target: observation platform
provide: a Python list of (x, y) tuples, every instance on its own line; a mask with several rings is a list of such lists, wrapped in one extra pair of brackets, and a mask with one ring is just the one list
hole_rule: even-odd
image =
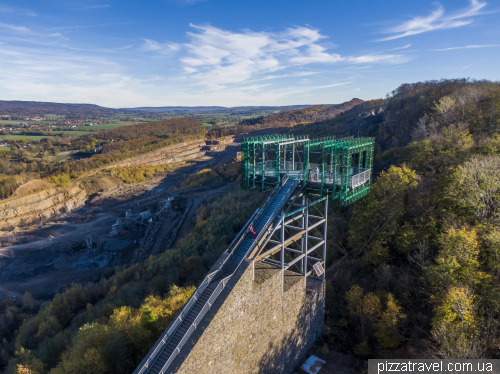
[(374, 138), (357, 138), (349, 137), (337, 139), (333, 137), (310, 139), (306, 136), (279, 135), (242, 138), (242, 162), (243, 176), (242, 180), (243, 188), (265, 190), (276, 185), (287, 175), (291, 178), (301, 180), (302, 185), (308, 190), (322, 196), (326, 194), (330, 195), (333, 200), (339, 200), (342, 205), (347, 205), (367, 194), (370, 190), (374, 148)]

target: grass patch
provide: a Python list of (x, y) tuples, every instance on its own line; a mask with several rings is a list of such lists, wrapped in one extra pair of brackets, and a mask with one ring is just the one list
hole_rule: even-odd
[(93, 131), (75, 130), (57, 130), (56, 131), (48, 132), (43, 132), (49, 136), (53, 135), (52, 136), (65, 133), (75, 136), (79, 136), (86, 135), (92, 132)]
[(238, 161), (225, 165), (220, 165), (214, 168), (214, 171), (226, 181), (230, 182), (236, 180), (241, 174), (241, 163), (242, 162)]
[(150, 165), (136, 166), (118, 167), (106, 169), (101, 172), (107, 174), (110, 176), (121, 180), (126, 183), (133, 183), (142, 182), (149, 178), (154, 177), (156, 173), (165, 171), (172, 172), (178, 166), (175, 164), (170, 164), (166, 165)]
[(47, 179), (50, 183), (56, 184), (60, 186), (60, 187), (67, 188), (72, 186), (72, 184), (70, 180), (70, 176), (66, 174), (62, 174), (57, 176), (52, 176)]
[(203, 169), (195, 174), (191, 175), (184, 180), (177, 189), (191, 189), (204, 187), (212, 184), (218, 182), (222, 181), (222, 179), (214, 170), (210, 169)]

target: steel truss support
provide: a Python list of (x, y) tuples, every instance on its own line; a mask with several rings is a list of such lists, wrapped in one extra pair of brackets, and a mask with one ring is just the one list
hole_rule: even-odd
[[(252, 262), (253, 278), (255, 280), (255, 262), (259, 262), (274, 266), (281, 270), (282, 286), (282, 297), (284, 293), (284, 283), (285, 271), (290, 271), (304, 276), (304, 282), (310, 276), (315, 277), (316, 273), (313, 267), (317, 262), (324, 268), (326, 260), (326, 245), (328, 197), (313, 196), (307, 197), (300, 192), (287, 205), (259, 247), (253, 254)], [(320, 276), (324, 280), (324, 272)]]

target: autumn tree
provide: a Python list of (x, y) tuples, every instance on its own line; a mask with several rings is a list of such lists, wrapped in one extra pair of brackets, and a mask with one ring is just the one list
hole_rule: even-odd
[(493, 154), (485, 156), (475, 156), (462, 165), (458, 166), (452, 178), (452, 180), (448, 189), (450, 197), (460, 205), (469, 211), (475, 220), (484, 225), (489, 229), (493, 224), (498, 222), (500, 215), (500, 156)]
[(417, 186), (417, 177), (414, 171), (404, 166), (400, 167), (393, 166), (386, 172), (382, 172), (376, 183), (373, 184), (371, 194), (356, 202), (350, 224), (350, 245), (359, 252), (364, 252), (367, 261), (376, 265), (384, 264), (390, 256), (387, 244), (396, 233), (400, 225), (399, 220), (404, 213), (406, 200), (409, 191)]
[(22, 304), (23, 302), (23, 309), (27, 311), (32, 311), (34, 307), (34, 301), (32, 296), (30, 292), (29, 293), (27, 290), (23, 296)]
[(436, 309), (436, 314), (432, 322), (432, 336), (436, 344), (435, 351), (438, 356), (444, 358), (465, 359), (480, 358), (484, 358), (484, 341), (478, 334), (478, 327), (479, 323), (476, 312), (475, 298), (470, 289), (466, 287), (451, 287), (445, 297), (438, 305)]
[(401, 341), (401, 339), (398, 330), (400, 323), (406, 316), (403, 312), (403, 309), (391, 293), (388, 292), (385, 310), (381, 313), (379, 318), (375, 325), (375, 333), (378, 342), (382, 348), (389, 349), (393, 349), (398, 347)]
[(381, 301), (380, 297), (371, 292), (364, 294), (364, 289), (357, 285), (353, 285), (350, 290), (346, 293), (347, 308), (352, 317), (359, 319), (362, 333), (362, 341), (358, 344), (357, 349), (363, 357), (363, 352), (368, 352), (366, 345), (368, 340), (367, 339), (373, 332), (380, 346), (385, 349), (394, 349), (400, 344), (401, 340), (399, 333), (400, 322), (405, 318), (405, 314), (403, 313), (403, 309), (391, 293), (387, 293), (385, 304)]
[(461, 285), (473, 286), (477, 280), (478, 275), (477, 271), (479, 267), (479, 244), (476, 230), (465, 228), (457, 229), (451, 228), (444, 233), (441, 237), (441, 249), (435, 260), (435, 265), (428, 266), (426, 269), (427, 276), (431, 284), (435, 287), (437, 291)]

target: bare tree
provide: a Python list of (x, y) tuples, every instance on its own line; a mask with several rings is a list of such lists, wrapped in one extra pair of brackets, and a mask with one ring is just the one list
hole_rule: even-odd
[(472, 210), (477, 220), (482, 223), (487, 225), (489, 230), (491, 224), (497, 221), (500, 217), (500, 156), (494, 154), (486, 156), (475, 156), (463, 165), (458, 167), (456, 174), (456, 179), (451, 193), (455, 199), (467, 207)]

